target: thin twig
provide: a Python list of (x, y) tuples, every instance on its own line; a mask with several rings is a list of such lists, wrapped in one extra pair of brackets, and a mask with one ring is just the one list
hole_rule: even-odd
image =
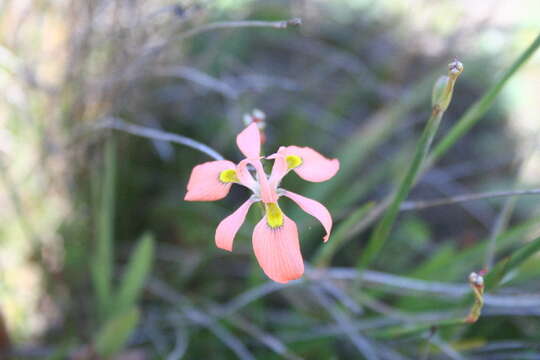
[(497, 242), (499, 236), (507, 226), (509, 222), (516, 204), (517, 198), (515, 197), (509, 197), (505, 202), (502, 209), (497, 216), (494, 224), (489, 236), (486, 252), (485, 263), (485, 269), (489, 270), (494, 266), (494, 262)]
[(174, 290), (161, 280), (154, 277), (148, 282), (147, 289), (155, 295), (169, 302), (171, 305), (178, 306), (187, 318), (192, 322), (208, 329), (237, 355), (239, 359), (248, 360), (254, 360), (255, 358), (238, 338), (227, 329), (217, 322), (214, 318), (199, 310), (194, 306), (190, 304), (189, 300)]
[(151, 128), (138, 125), (130, 124), (118, 118), (109, 117), (97, 124), (97, 128), (104, 129), (114, 129), (134, 135), (152, 139), (180, 144), (202, 152), (216, 160), (224, 160), (223, 156), (213, 149), (206, 145), (190, 138), (184, 136), (158, 130)]
[(457, 203), (484, 199), (528, 195), (540, 195), (540, 189), (529, 189), (527, 190), (499, 191), (471, 194), (460, 195), (448, 198), (445, 198), (430, 200), (411, 201), (405, 202), (401, 205), (400, 210), (403, 211), (418, 210), (437, 206), (454, 204)]
[[(384, 285), (390, 288), (429, 293), (446, 297), (447, 298), (460, 298), (470, 292), (470, 287), (465, 284), (437, 282), (417, 279), (375, 271), (367, 270), (361, 272), (355, 269), (347, 268), (330, 268), (327, 270), (312, 270), (312, 278), (317, 277), (344, 280), (361, 280), (365, 282), (380, 285)], [(536, 307), (540, 306), (540, 295), (534, 294), (494, 295), (486, 294), (484, 298), (485, 304), (489, 306), (504, 307)]]
[(317, 274), (322, 278), (326, 278), (344, 280), (361, 280), (362, 282), (376, 284), (404, 290), (430, 293), (449, 297), (458, 298), (466, 294), (470, 291), (469, 286), (464, 284), (438, 282), (422, 280), (381, 272), (368, 270), (360, 271), (353, 268), (345, 268), (333, 267), (326, 270), (312, 270), (314, 278)]
[(354, 297), (363, 305), (367, 308), (386, 317), (395, 319), (406, 322), (411, 321), (411, 316), (384, 303), (368, 295), (363, 292), (357, 292)]
[[(497, 217), (491, 230), (486, 251), (484, 267), (488, 270), (494, 267), (495, 256), (497, 243), (497, 239), (502, 232), (506, 229), (514, 211), (518, 198), (516, 197), (508, 197), (505, 202)], [(540, 140), (540, 129), (534, 134), (534, 139), (521, 154), (517, 154), (513, 160), (515, 171), (514, 171), (514, 179), (512, 187), (513, 189), (517, 188), (520, 183), (520, 179), (523, 171), (531, 160), (532, 157), (537, 150)]]
[[(309, 332), (304, 329), (298, 332), (297, 331), (285, 332), (283, 337), (285, 342), (288, 343), (311, 341), (318, 339), (338, 336), (343, 334), (343, 329), (334, 323), (310, 327)], [(367, 332), (383, 328), (389, 326), (394, 326), (402, 323), (398, 320), (382, 316), (381, 317), (356, 320), (352, 320), (351, 322), (355, 330), (365, 332)], [(422, 313), (413, 315), (412, 318), (415, 322), (431, 322), (440, 321), (449, 317), (452, 314), (448, 312), (440, 312), (436, 313)]]
[[(396, 292), (422, 292), (457, 299), (469, 293), (470, 289), (468, 285), (464, 284), (429, 281), (368, 270), (361, 272), (355, 269), (334, 267), (326, 269), (306, 269), (306, 275), (310, 280), (317, 281), (317, 279), (338, 280), (360, 280), (366, 283), (385, 286)], [(286, 288), (305, 284), (306, 280), (298, 280), (298, 281), (282, 284), (269, 281), (261, 285), (254, 287), (239, 295), (223, 306), (219, 317), (226, 317), (238, 311), (242, 308), (259, 299), (272, 293), (280, 291)], [(487, 306), (502, 307), (513, 307), (526, 308), (540, 306), (540, 296), (533, 294), (523, 294), (508, 296), (486, 294), (484, 299)]]
[(223, 308), (221, 316), (226, 316), (233, 313), (237, 311), (243, 307), (265, 296), (274, 292), (278, 291), (295, 284), (294, 282), (290, 282), (286, 284), (277, 283), (272, 281), (268, 281), (263, 284), (250, 289), (237, 296), (226, 304)]
[(451, 359), (454, 360), (464, 360), (464, 358), (459, 352), (454, 349), (447, 343), (441, 340), (439, 336), (436, 335), (436, 336), (430, 339), (429, 340), (430, 343), (436, 346), (445, 354)]
[(351, 342), (364, 357), (369, 360), (374, 360), (379, 359), (372, 344), (363, 336), (359, 332), (354, 326), (346, 314), (337, 307), (335, 305), (331, 300), (319, 287), (311, 286), (312, 292), (324, 308), (326, 308), (338, 325), (349, 338)]
[(188, 346), (188, 341), (185, 332), (180, 329), (177, 329), (176, 334), (176, 341), (173, 350), (168, 355), (166, 359), (167, 360), (178, 360), (182, 358), (185, 354)]
[(350, 297), (344, 289), (342, 289), (333, 282), (331, 281), (321, 281), (320, 285), (327, 293), (333, 297), (347, 308), (351, 313), (355, 315), (359, 315), (363, 313), (363, 309), (355, 300)]
[[(429, 172), (438, 180), (433, 181), (433, 176), (431, 179), (427, 177), (423, 179), (423, 183), (432, 187), (441, 194), (440, 197), (450, 197), (459, 194), (470, 193), (471, 190), (455, 179), (443, 170), (433, 169)], [(491, 220), (495, 216), (491, 204), (483, 202), (461, 202), (463, 203), (458, 203), (461, 208), (482, 225), (485, 229), (489, 229), (491, 224)]]
[(264, 331), (260, 328), (248, 321), (240, 315), (234, 315), (231, 320), (234, 320), (233, 324), (243, 330), (248, 334), (260, 342), (268, 348), (284, 359), (291, 360), (302, 360), (302, 358), (290, 351), (284, 343), (278, 338), (269, 333)]
[[(344, 334), (344, 330), (334, 323), (324, 324), (325, 325), (312, 326), (309, 330), (305, 329), (298, 331), (283, 332), (283, 340), (288, 344), (300, 342), (312, 341), (324, 338), (338, 337)], [(399, 325), (402, 322), (397, 319), (383, 316), (372, 319), (368, 319), (352, 320), (351, 323), (355, 330), (370, 333), (386, 327)], [(456, 316), (454, 311), (441, 311), (437, 312), (428, 312), (411, 314), (410, 322), (418, 324), (421, 323), (431, 324), (452, 319)], [(540, 312), (536, 309), (529, 309), (525, 312), (516, 311), (516, 309), (510, 308), (494, 308), (492, 309), (486, 309), (484, 316), (494, 317), (507, 316), (525, 316), (527, 317), (540, 315)]]
[(289, 20), (279, 21), (262, 21), (252, 20), (240, 21), (218, 22), (211, 23), (200, 26), (187, 31), (180, 35), (180, 39), (185, 39), (202, 33), (219, 29), (241, 28), (250, 27), (262, 27), (280, 29), (284, 29), (290, 26), (298, 26), (302, 24), (302, 20), (299, 18), (293, 18)]
[(237, 99), (240, 92), (228, 84), (218, 79), (213, 77), (206, 73), (194, 68), (183, 66), (168, 66), (166, 67), (161, 67), (155, 70), (155, 74), (159, 76), (170, 77), (176, 77), (188, 80), (201, 86), (217, 92), (230, 99)]

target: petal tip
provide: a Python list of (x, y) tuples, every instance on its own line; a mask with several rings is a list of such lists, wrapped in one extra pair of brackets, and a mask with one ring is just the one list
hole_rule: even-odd
[(221, 249), (231, 252), (233, 248), (233, 244), (236, 234), (244, 222), (246, 216), (253, 202), (251, 198), (245, 202), (234, 212), (221, 221), (216, 229), (214, 238), (216, 246)]
[(298, 280), (302, 278), (304, 273), (304, 267), (302, 266), (303, 267), (296, 272), (289, 272), (285, 278), (278, 278), (269, 274), (265, 272), (265, 273), (272, 281), (283, 284), (286, 284), (292, 281)]
[(260, 155), (261, 140), (260, 136), (260, 132), (256, 124), (252, 122), (252, 123), (245, 128), (237, 135), (236, 140), (237, 145), (241, 152), (248, 158), (258, 158)]
[(216, 247), (222, 250), (229, 251), (227, 252), (231, 252), (233, 251), (233, 247), (232, 245), (230, 246), (221, 245), (217, 242), (219, 241), (217, 240), (214, 242), (216, 243)]

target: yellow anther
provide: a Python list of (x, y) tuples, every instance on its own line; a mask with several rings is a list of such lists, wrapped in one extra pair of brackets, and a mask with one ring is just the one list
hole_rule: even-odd
[(272, 228), (277, 228), (283, 225), (284, 217), (283, 219), (283, 214), (279, 207), (276, 203), (266, 203), (265, 205), (266, 209), (266, 213), (267, 221), (268, 225)]
[(286, 155), (286, 160), (288, 167), (289, 170), (293, 169), (301, 165), (303, 162), (302, 158), (296, 155), (288, 155), (287, 157)]
[(239, 182), (239, 179), (237, 175), (236, 170), (232, 169), (226, 169), (228, 170), (221, 171), (219, 175), (219, 180), (224, 183), (228, 183)]

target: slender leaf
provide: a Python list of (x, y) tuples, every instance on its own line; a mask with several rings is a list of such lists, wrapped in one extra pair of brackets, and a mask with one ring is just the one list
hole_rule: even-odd
[(485, 279), (486, 290), (491, 290), (498, 286), (506, 274), (510, 271), (516, 268), (533, 255), (540, 251), (540, 238), (537, 238), (519, 249), (515, 251), (509, 256), (498, 262), (494, 268), (489, 272)]
[(433, 139), (439, 126), (443, 113), (440, 111), (433, 111), (417, 145), (413, 159), (404, 177), (396, 191), (392, 197), (391, 203), (380, 222), (376, 226), (370, 238), (366, 249), (360, 259), (359, 266), (363, 268), (367, 267), (376, 257), (384, 244), (398, 215), (400, 205), (408, 195), (422, 167), (423, 162), (426, 157)]
[(106, 144), (105, 153), (105, 158), (104, 181), (102, 187), (99, 208), (99, 212), (97, 215), (98, 224), (95, 255), (92, 264), (92, 276), (97, 298), (98, 314), (103, 318), (105, 317), (109, 308), (112, 298), (111, 289), (113, 258), (113, 232), (115, 186), (116, 158), (116, 152), (113, 138), (109, 138)]
[(110, 319), (97, 334), (94, 345), (97, 353), (104, 358), (111, 358), (121, 351), (137, 324), (139, 319), (139, 310), (135, 307), (133, 307), (115, 316)]
[(146, 280), (151, 270), (152, 262), (154, 255), (154, 241), (152, 235), (147, 233), (142, 236), (130, 260), (124, 275), (121, 281), (120, 285), (114, 306), (115, 312), (122, 312), (131, 307), (134, 306), (142, 290)]

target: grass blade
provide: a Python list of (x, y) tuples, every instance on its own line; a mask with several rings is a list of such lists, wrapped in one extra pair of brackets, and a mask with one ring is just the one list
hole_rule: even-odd
[(111, 291), (113, 252), (113, 229), (114, 210), (116, 159), (116, 153), (114, 140), (110, 137), (106, 143), (105, 154), (105, 158), (104, 181), (102, 187), (99, 208), (99, 212), (97, 215), (98, 224), (95, 254), (92, 265), (92, 278), (96, 293), (98, 313), (101, 318), (105, 318), (111, 302)]
[(98, 333), (94, 344), (96, 352), (103, 358), (111, 358), (119, 352), (121, 351), (138, 322), (139, 318), (139, 312), (135, 306), (125, 311), (107, 321), (103, 327)]
[(152, 235), (147, 233), (142, 236), (130, 260), (121, 282), (114, 306), (115, 312), (122, 312), (135, 305), (138, 297), (142, 290), (146, 280), (151, 270), (152, 262), (154, 255), (154, 241)]
[(487, 274), (485, 278), (486, 290), (491, 290), (497, 287), (507, 273), (520, 265), (534, 254), (540, 251), (540, 238), (537, 238), (514, 252), (508, 257), (498, 262), (494, 268)]
[(439, 126), (442, 117), (442, 113), (432, 114), (424, 131), (418, 143), (413, 160), (406, 174), (394, 195), (389, 207), (381, 220), (375, 228), (370, 238), (366, 249), (361, 257), (359, 264), (362, 268), (367, 267), (375, 258), (383, 246), (391, 230), (393, 224), (399, 212), (400, 205), (407, 197), (421, 168), (423, 162), (426, 156), (433, 138)]

